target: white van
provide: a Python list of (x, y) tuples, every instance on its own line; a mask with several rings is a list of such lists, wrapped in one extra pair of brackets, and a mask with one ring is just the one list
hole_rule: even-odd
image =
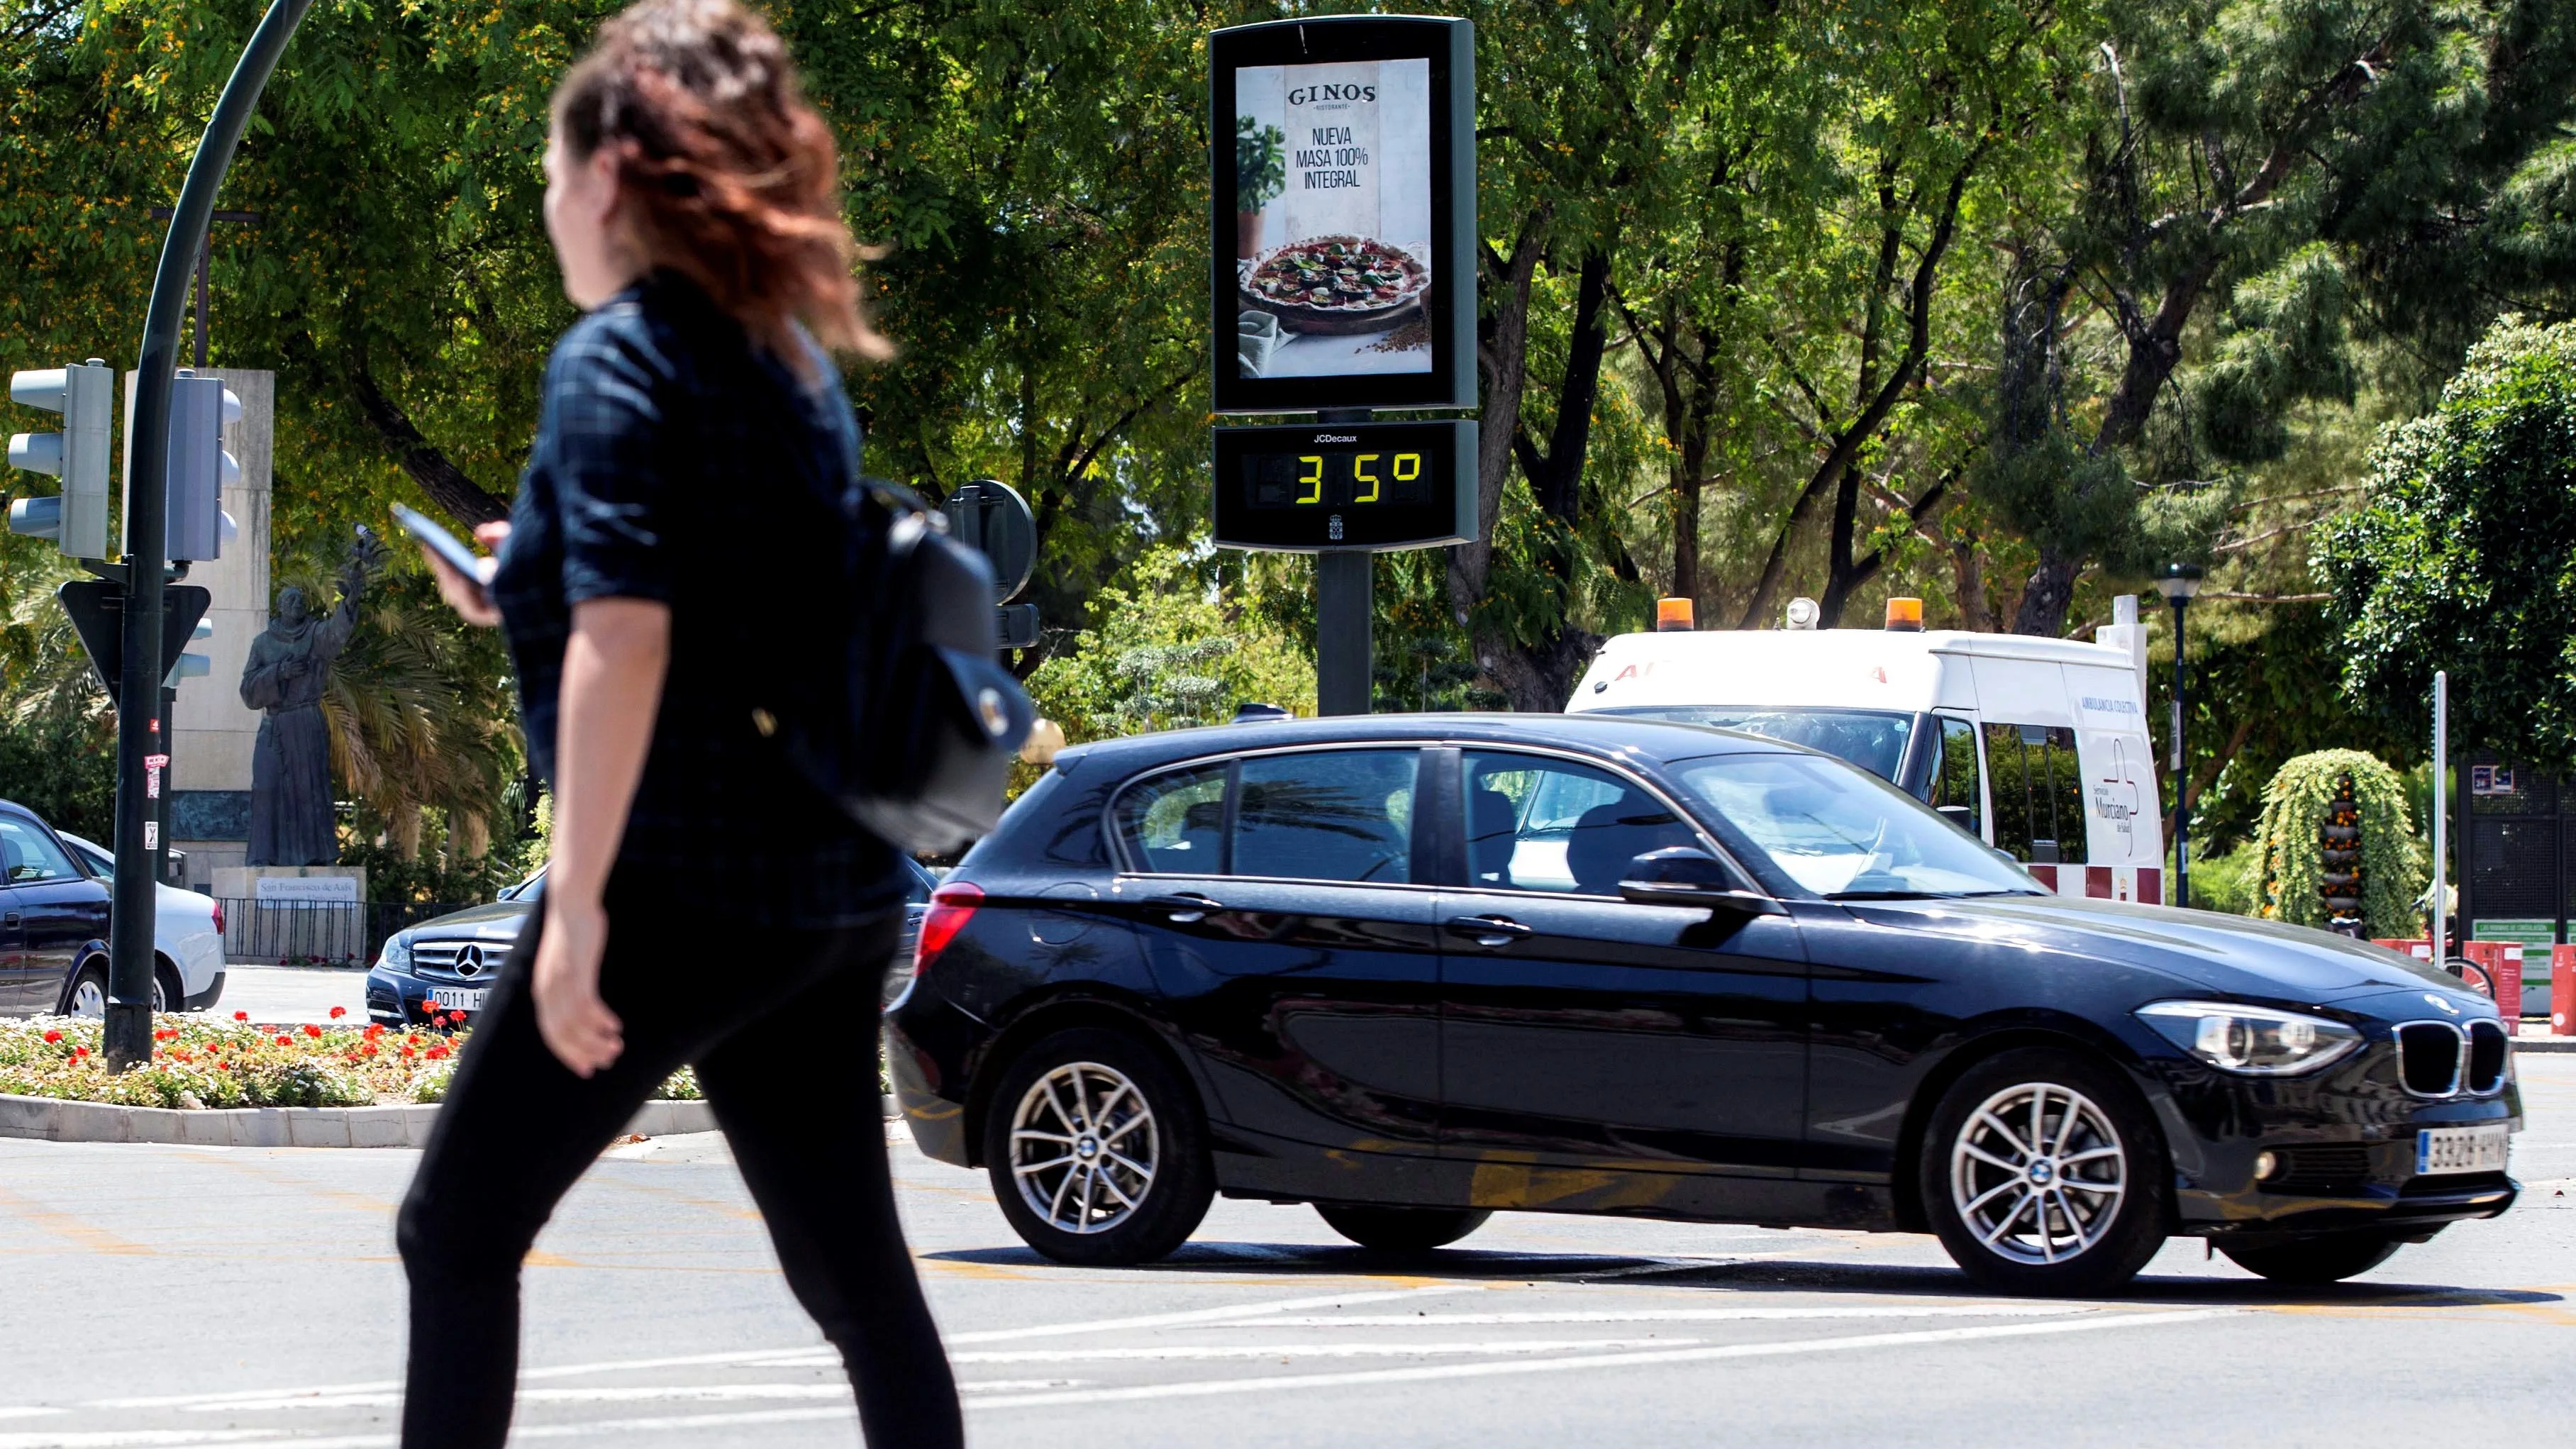
[(1778, 738), (1832, 753), (1892, 781), (2020, 862), (2059, 895), (2162, 902), (2160, 800), (2146, 719), (2144, 641), (2133, 598), (2123, 598), (2101, 643), (1951, 631), (1833, 629), (1636, 633), (1610, 638), (1576, 688), (1568, 712), (1607, 712), (1701, 723)]

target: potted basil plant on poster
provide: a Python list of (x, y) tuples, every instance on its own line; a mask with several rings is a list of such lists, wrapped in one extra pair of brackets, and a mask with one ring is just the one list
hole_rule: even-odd
[(1238, 259), (1249, 259), (1259, 254), (1262, 238), (1262, 212), (1267, 202), (1283, 194), (1285, 187), (1285, 135), (1278, 127), (1258, 125), (1255, 117), (1238, 116), (1236, 168), (1238, 199)]

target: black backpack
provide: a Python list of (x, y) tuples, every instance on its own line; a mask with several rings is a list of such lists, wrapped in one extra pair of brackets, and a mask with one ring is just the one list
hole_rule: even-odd
[[(849, 622), (839, 640), (837, 677), (781, 683), (775, 707), (757, 716), (799, 770), (872, 832), (899, 848), (918, 854), (951, 854), (990, 832), (1000, 817), (1008, 769), (1035, 722), (1035, 710), (1016, 680), (999, 663), (994, 578), (984, 555), (948, 536), (946, 519), (909, 490), (880, 480), (860, 479), (849, 502), (860, 514), (848, 531), (840, 579), (830, 581), (833, 611)], [(807, 656), (807, 669), (830, 668), (835, 651), (827, 647)]]

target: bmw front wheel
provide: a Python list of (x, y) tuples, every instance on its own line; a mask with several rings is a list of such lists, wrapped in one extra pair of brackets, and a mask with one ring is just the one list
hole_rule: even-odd
[(1014, 1062), (989, 1103), (983, 1155), (996, 1196), (1012, 1228), (1033, 1248), (1051, 1259), (1085, 1266), (1124, 1266), (1163, 1258), (1184, 1242), (1203, 1217), (1214, 1192), (1205, 1127), (1194, 1089), (1151, 1048), (1128, 1034), (1101, 1028), (1075, 1028), (1042, 1039)]
[(1945, 1094), (1926, 1134), (1917, 1174), (1926, 1217), (1956, 1263), (1984, 1288), (2022, 1294), (2079, 1295), (2109, 1292), (2128, 1282), (2158, 1250), (2166, 1231), (2168, 1172), (2161, 1140), (2138, 1093), (2109, 1068), (2072, 1052), (2024, 1048), (1973, 1065)]

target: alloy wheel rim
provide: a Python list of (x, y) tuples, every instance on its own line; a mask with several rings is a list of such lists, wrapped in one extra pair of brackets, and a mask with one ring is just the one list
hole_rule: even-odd
[(2054, 1083), (2032, 1082), (1997, 1091), (1970, 1114), (1951, 1151), (1951, 1194), (1960, 1221), (1988, 1252), (2027, 1266), (2064, 1263), (2091, 1251), (2108, 1234), (2127, 1190), (2126, 1150), (2108, 1115), (2083, 1094)]
[(1012, 1122), (1009, 1148), (1010, 1168), (1024, 1204), (1052, 1228), (1081, 1236), (1108, 1231), (1128, 1220), (1148, 1199), (1158, 1166), (1158, 1140), (1151, 1109), (1141, 1091), (1124, 1074), (1095, 1062), (1059, 1065), (1031, 1085), (1018, 1104)]

